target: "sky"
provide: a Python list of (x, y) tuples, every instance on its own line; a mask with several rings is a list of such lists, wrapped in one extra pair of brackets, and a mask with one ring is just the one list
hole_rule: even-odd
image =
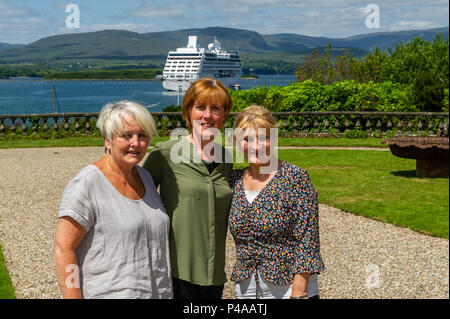
[(338, 38), (377, 32), (429, 29), (439, 27), (449, 27), (449, 0), (370, 0), (366, 1), (352, 0), (214, 0), (154, 0), (150, 1), (140, 0), (74, 0), (70, 1), (50, 0), (0, 0), (0, 42), (28, 44), (44, 37), (60, 34), (98, 31), (108, 29), (126, 30), (141, 33), (211, 27), (228, 27), (256, 31), (262, 34), (293, 33), (311, 36), (320, 36)]

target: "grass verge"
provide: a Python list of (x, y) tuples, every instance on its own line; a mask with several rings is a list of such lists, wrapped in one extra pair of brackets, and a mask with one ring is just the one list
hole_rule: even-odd
[(8, 273), (6, 268), (3, 254), (1, 244), (0, 246), (0, 299), (16, 299), (15, 293)]
[[(52, 139), (28, 139), (0, 140), (0, 149), (15, 148), (29, 148), (52, 147), (72, 147), (95, 146), (104, 146), (103, 138), (99, 137), (68, 137), (70, 138)], [(278, 138), (278, 146), (300, 146), (305, 147), (314, 146), (331, 147), (335, 146), (342, 147), (363, 147), (386, 148), (386, 145), (381, 144), (382, 138)], [(153, 146), (158, 142), (168, 140), (170, 137), (155, 137), (149, 145)]]

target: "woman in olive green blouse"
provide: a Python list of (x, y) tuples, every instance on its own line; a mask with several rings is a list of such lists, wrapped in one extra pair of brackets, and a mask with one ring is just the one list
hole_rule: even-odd
[(225, 85), (218, 80), (203, 78), (193, 83), (184, 96), (182, 105), (183, 117), (189, 127), (190, 135), (158, 143), (143, 165), (152, 175), (155, 185), (160, 187), (160, 194), (171, 220), (169, 239), (174, 299), (190, 299), (221, 298), (226, 277), (225, 272), (225, 250), (228, 214), (230, 208), (231, 196), (228, 179), (233, 163), (224, 163), (229, 153), (221, 146), (214, 143), (214, 138), (224, 123), (232, 107), (232, 99)]

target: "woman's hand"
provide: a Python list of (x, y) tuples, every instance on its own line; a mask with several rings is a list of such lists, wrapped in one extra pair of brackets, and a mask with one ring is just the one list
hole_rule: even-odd
[[(292, 288), (291, 297), (302, 299), (308, 299), (307, 294), (307, 286), (310, 275), (310, 273), (300, 273), (302, 274), (297, 274), (295, 275), (293, 284)], [(301, 297), (303, 298), (298, 298)]]

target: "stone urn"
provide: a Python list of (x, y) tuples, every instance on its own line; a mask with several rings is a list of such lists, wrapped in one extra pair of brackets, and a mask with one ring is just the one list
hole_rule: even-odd
[(416, 177), (449, 177), (449, 137), (398, 137), (396, 138), (389, 138), (382, 141), (384, 144), (388, 145), (393, 155), (403, 158), (416, 159)]

